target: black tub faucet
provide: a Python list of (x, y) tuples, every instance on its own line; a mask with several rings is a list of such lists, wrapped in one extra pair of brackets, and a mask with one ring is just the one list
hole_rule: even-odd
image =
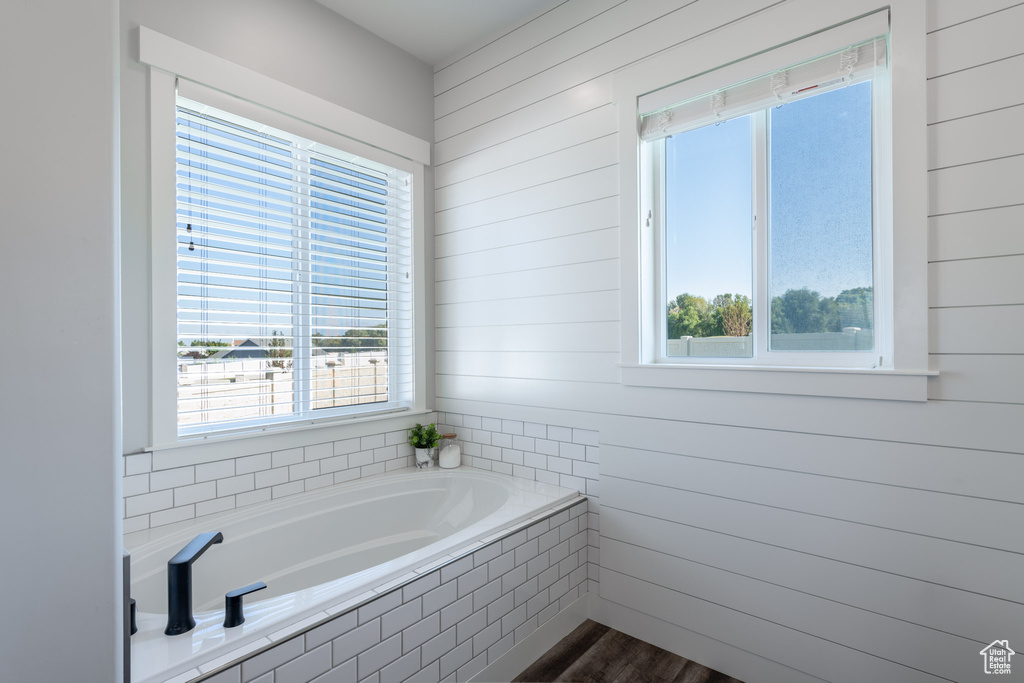
[(168, 561), (168, 622), (165, 631), (165, 635), (176, 635), (186, 633), (196, 625), (192, 615), (191, 564), (212, 545), (223, 541), (223, 535), (219, 532), (202, 533), (197, 536)]

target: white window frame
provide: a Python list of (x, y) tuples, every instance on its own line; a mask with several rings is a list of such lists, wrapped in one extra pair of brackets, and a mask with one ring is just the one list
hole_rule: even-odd
[[(149, 66), (150, 93), (151, 215), (151, 390), (151, 450), (172, 449), (199, 442), (251, 437), (255, 434), (278, 433), (395, 418), (397, 414), (415, 415), (426, 412), (426, 301), (424, 167), (430, 163), (430, 143), (144, 27), (139, 27), (140, 61)], [(176, 275), (175, 120), (176, 82), (182, 80), (202, 91), (204, 104), (299, 135), (309, 139), (406, 172), (412, 175), (413, 397), (408, 408), (371, 411), (361, 409), (347, 415), (269, 425), (248, 430), (187, 437), (178, 437), (176, 364), (157, 361), (176, 357)]]
[(650, 189), (639, 182), (644, 147), (639, 138), (638, 105), (640, 98), (673, 85), (675, 95), (681, 88), (691, 87), (695, 96), (843, 47), (865, 37), (854, 37), (856, 20), (877, 11), (877, 5), (854, 0), (844, 3), (790, 2), (680, 46), (614, 74), (613, 92), (620, 123), (620, 203), (622, 336), (621, 341), (621, 374), (623, 385), (922, 401), (927, 399), (927, 378), (938, 373), (928, 370), (927, 311), (927, 205), (924, 48), (925, 28), (923, 0), (903, 0), (889, 7), (891, 45), (892, 199), (891, 264), (881, 263), (882, 278), (891, 277), (891, 360), (882, 367), (813, 367), (800, 362), (786, 364), (785, 358), (756, 364), (715, 359), (681, 362), (659, 353), (664, 331), (662, 299), (655, 222), (643, 207), (651, 204)]

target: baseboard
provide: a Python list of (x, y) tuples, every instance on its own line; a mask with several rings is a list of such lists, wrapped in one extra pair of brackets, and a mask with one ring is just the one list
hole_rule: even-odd
[(593, 595), (587, 617), (617, 630), (747, 683), (824, 683), (821, 679), (750, 652), (619, 604)]
[(478, 674), (470, 679), (470, 683), (494, 683), (511, 681), (589, 617), (593, 602), (597, 597), (590, 593), (585, 593), (538, 628), (531, 634), (502, 655)]

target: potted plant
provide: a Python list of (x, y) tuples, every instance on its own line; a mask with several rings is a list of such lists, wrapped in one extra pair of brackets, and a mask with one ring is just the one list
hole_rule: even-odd
[(441, 436), (434, 423), (424, 426), (418, 423), (409, 431), (409, 443), (414, 447), (416, 456), (416, 465), (421, 468), (430, 466), (433, 453), (439, 443)]

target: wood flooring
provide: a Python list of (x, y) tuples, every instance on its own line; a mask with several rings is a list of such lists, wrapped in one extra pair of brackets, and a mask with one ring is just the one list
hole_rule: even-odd
[(588, 619), (558, 643), (518, 676), (514, 681), (528, 683), (566, 682), (583, 683), (740, 683), (742, 682)]

